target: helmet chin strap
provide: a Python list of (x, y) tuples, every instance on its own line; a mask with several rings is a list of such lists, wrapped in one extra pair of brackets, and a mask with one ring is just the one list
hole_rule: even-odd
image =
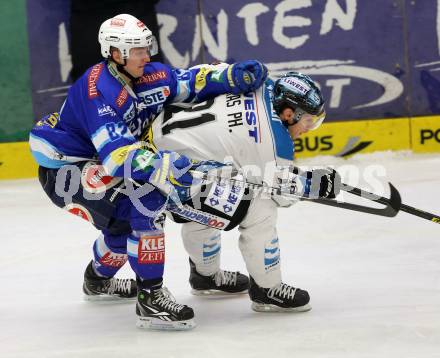
[(289, 124), (287, 120), (283, 121), (282, 122), (282, 123), (286, 128), (294, 125), (298, 123), (301, 119), (304, 113), (307, 113), (298, 107), (296, 108), (290, 105), (283, 105), (285, 106), (281, 106), (278, 116), (280, 116), (280, 115), (284, 109), (289, 108), (290, 108), (294, 111), (293, 122)]
[(123, 64), (116, 63), (117, 70), (122, 73), (130, 79), (133, 83), (135, 82), (137, 78), (133, 76), (124, 68), (126, 65), (127, 63), (125, 58)]

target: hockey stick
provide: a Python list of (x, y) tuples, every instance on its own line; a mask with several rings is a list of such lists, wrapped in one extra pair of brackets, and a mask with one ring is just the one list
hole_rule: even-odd
[(401, 210), (405, 212), (413, 215), (430, 221), (434, 223), (440, 224), (440, 216), (431, 213), (412, 207), (405, 204), (401, 204), (400, 209)]
[[(341, 189), (355, 195), (386, 205), (391, 204), (387, 209), (389, 215), (384, 215), (392, 217), (396, 215), (399, 210), (403, 211), (412, 215), (440, 224), (440, 216), (418, 209), (402, 203), (401, 202), (400, 196), (396, 188), (389, 182), (391, 196), (390, 199), (385, 198), (361, 189), (342, 184), (343, 188)], [(355, 210), (374, 214), (375, 209), (362, 206)], [(290, 169), (293, 174), (298, 174), (302, 170), (299, 168), (291, 165)], [(332, 201), (322, 201), (320, 198), (314, 201), (326, 205), (331, 205), (335, 206)], [(386, 213), (383, 208), (378, 210), (382, 210), (382, 214)], [(367, 208), (367, 210), (363, 209)]]
[(353, 187), (342, 183), (341, 190), (345, 191), (354, 195), (365, 198), (378, 203), (385, 205), (385, 208), (374, 208), (366, 206), (333, 200), (325, 199), (315, 199), (309, 200), (317, 203), (346, 209), (376, 215), (390, 217), (396, 216), (402, 206), (400, 194), (394, 186), (390, 183), (388, 183), (390, 188), (390, 198), (382, 197), (359, 188)]
[(440, 216), (438, 215), (421, 210), (402, 203), (400, 195), (397, 189), (389, 182), (390, 192), (390, 198), (386, 198), (356, 187), (353, 187), (346, 184), (342, 184), (341, 190), (360, 197), (385, 205), (385, 208), (374, 208), (366, 206), (329, 199), (311, 199), (303, 198), (293, 193), (287, 193), (278, 188), (270, 187), (264, 184), (258, 184), (250, 183), (244, 180), (214, 176), (203, 175), (200, 177), (208, 182), (219, 180), (226, 180), (240, 185), (244, 185), (249, 188), (259, 190), (264, 189), (268, 194), (277, 195), (290, 199), (295, 198), (301, 200), (308, 201), (349, 210), (366, 213), (379, 216), (392, 217), (396, 216), (400, 210), (412, 215), (428, 220), (434, 223), (440, 224)]
[[(361, 189), (342, 184), (345, 188), (341, 189), (355, 195), (365, 198), (370, 195), (370, 200), (386, 205), (390, 204), (392, 208), (388, 211), (390, 215), (384, 215), (392, 217), (396, 215), (399, 210), (407, 213), (430, 221), (434, 223), (440, 224), (440, 216), (410, 206), (405, 204), (401, 203), (400, 196), (396, 188), (390, 183), (389, 183), (391, 195), (390, 199), (384, 198), (371, 193)], [(369, 208), (365, 212), (362, 208), (368, 208), (366, 207), (361, 206), (357, 211), (372, 213), (371, 211), (380, 210), (384, 213), (383, 209), (379, 209)], [(332, 205), (332, 201), (322, 201), (321, 198), (313, 201), (326, 205)], [(395, 214), (391, 213), (394, 209)], [(397, 195), (400, 198), (397, 201)]]
[(206, 183), (210, 183), (214, 181), (222, 182), (226, 181), (232, 184), (243, 186), (250, 189), (257, 190), (261, 190), (267, 194), (280, 196), (289, 199), (296, 199), (314, 202), (321, 204), (337, 207), (353, 211), (362, 212), (374, 215), (389, 217), (393, 217), (396, 216), (401, 205), (401, 198), (399, 193), (395, 187), (390, 183), (390, 198), (385, 198), (358, 188), (343, 184), (342, 185), (341, 190), (345, 191), (354, 195), (359, 196), (384, 205), (384, 208), (376, 208), (329, 199), (309, 199), (296, 194), (292, 191), (287, 191), (280, 188), (271, 187), (264, 183), (262, 184), (253, 183), (243, 180), (215, 175), (210, 175), (204, 172), (192, 171), (192, 175), (205, 182)]

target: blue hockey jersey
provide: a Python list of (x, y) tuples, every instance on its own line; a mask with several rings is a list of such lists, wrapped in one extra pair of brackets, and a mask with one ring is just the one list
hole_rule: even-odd
[[(231, 90), (227, 77), (227, 69), (221, 68), (214, 70), (210, 67), (200, 67), (187, 70), (175, 69), (160, 63), (150, 63), (145, 66), (143, 76), (138, 79), (132, 88), (127, 85), (116, 69), (115, 63), (104, 61), (90, 68), (69, 90), (68, 95), (60, 111), (46, 116), (35, 125), (30, 134), (30, 146), (33, 155), (39, 165), (49, 168), (59, 168), (66, 164), (89, 160), (99, 160), (111, 176), (124, 176), (124, 164), (126, 159), (140, 148), (138, 142), (152, 121), (163, 109), (164, 105), (179, 102), (201, 102)], [(136, 179), (143, 179), (141, 172), (127, 174)]]

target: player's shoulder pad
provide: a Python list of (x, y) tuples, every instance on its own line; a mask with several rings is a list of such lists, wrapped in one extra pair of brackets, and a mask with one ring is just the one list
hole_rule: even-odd
[(91, 100), (99, 97), (105, 90), (105, 82), (106, 65), (105, 61), (92, 65), (77, 82), (82, 84), (86, 89), (87, 97)]
[(116, 78), (112, 76), (107, 67), (107, 63), (104, 61), (95, 65), (88, 69), (83, 77), (83, 81), (85, 81), (88, 100), (97, 100), (102, 101), (116, 110), (121, 109), (121, 110), (131, 103), (129, 94), (127, 91)]

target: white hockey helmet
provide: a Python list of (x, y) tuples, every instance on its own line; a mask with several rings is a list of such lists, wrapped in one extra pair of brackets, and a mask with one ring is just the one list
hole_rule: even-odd
[(128, 59), (130, 48), (147, 47), (152, 57), (158, 53), (158, 47), (156, 39), (145, 24), (134, 16), (127, 14), (119, 14), (103, 22), (100, 27), (98, 37), (99, 42), (101, 46), (101, 53), (104, 58), (107, 58), (111, 56), (110, 48), (113, 47), (118, 48), (121, 52), (123, 59)]

